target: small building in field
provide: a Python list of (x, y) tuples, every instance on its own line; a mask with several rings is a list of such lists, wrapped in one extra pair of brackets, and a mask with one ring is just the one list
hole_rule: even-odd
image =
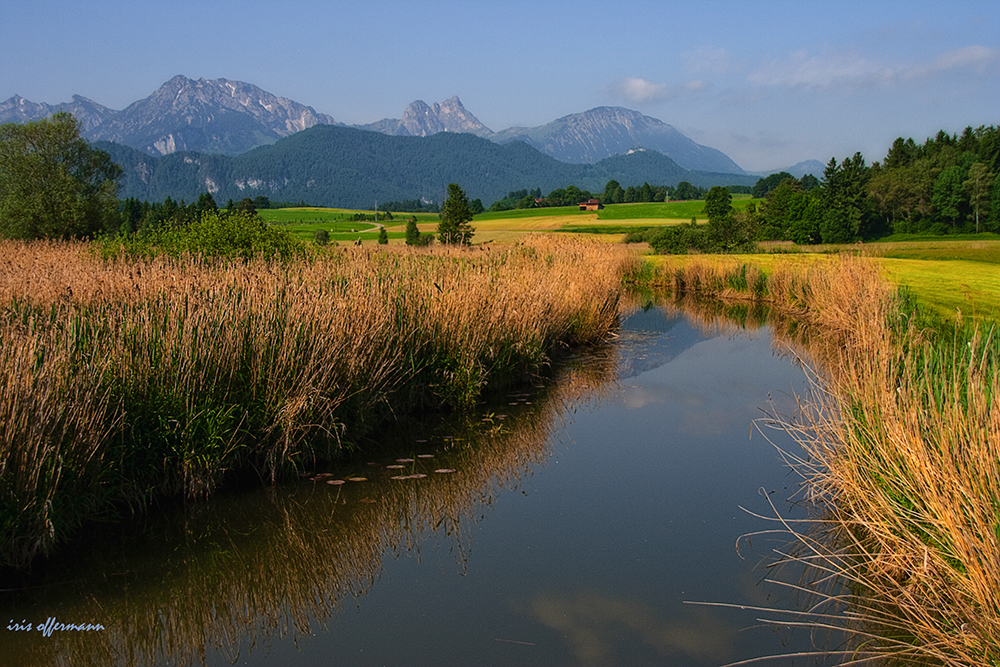
[(603, 206), (598, 199), (591, 199), (579, 203), (579, 211), (595, 211), (602, 210)]

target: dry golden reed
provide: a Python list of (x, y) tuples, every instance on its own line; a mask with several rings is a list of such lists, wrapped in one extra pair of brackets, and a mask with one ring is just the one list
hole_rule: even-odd
[(994, 333), (971, 329), (946, 334), (927, 330), (871, 260), (847, 256), (810, 265), (779, 263), (770, 269), (757, 290), (735, 287), (745, 275), (752, 285), (760, 270), (702, 262), (673, 270), (674, 286), (716, 298), (757, 300), (794, 313), (812, 329), (807, 343), (820, 365), (815, 394), (797, 419), (779, 422), (804, 447), (805, 455), (792, 457), (805, 479), (807, 498), (824, 509), (818, 537), (787, 526), (799, 544), (791, 561), (808, 566), (815, 574), (808, 625), (847, 628), (856, 642), (841, 653), (842, 664), (941, 664), (967, 667), (1000, 664), (1000, 347)]
[(50, 547), (88, 515), (127, 503), (140, 506), (162, 494), (206, 495), (231, 471), (253, 470), (272, 479), (280, 471), (335, 457), (372, 426), (420, 407), (460, 407), (473, 404), (481, 393), (539, 372), (557, 345), (601, 340), (616, 323), (623, 274), (634, 269), (636, 257), (627, 250), (599, 244), (539, 239), (502, 249), (417, 251), (400, 247), (339, 249), (294, 261), (208, 261), (197, 257), (101, 260), (84, 244), (0, 242), (0, 429), (2, 561), (22, 562)]

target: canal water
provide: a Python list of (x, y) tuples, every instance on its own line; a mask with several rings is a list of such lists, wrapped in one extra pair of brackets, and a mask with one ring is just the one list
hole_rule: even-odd
[[(207, 502), (167, 508), (127, 528), (93, 526), (66, 554), (37, 566), (30, 576), (5, 575), (0, 589), (0, 664), (22, 665), (462, 665), (642, 665), (715, 666), (763, 656), (785, 656), (762, 664), (784, 665), (826, 664), (822, 658), (786, 656), (834, 648), (827, 636), (766, 622), (804, 605), (791, 588), (771, 582), (769, 566), (790, 541), (773, 518), (806, 519), (807, 511), (791, 500), (801, 483), (780, 454), (798, 449), (784, 432), (766, 427), (769, 413), (794, 414), (796, 396), (808, 393), (808, 380), (796, 357), (763, 326), (721, 326), (707, 319), (653, 306), (628, 316), (614, 341), (563, 360), (551, 377), (507, 393), (470, 418), (436, 415), (399, 425), (352, 464), (319, 469), (291, 484), (223, 494)], [(780, 575), (795, 584), (794, 569)]]

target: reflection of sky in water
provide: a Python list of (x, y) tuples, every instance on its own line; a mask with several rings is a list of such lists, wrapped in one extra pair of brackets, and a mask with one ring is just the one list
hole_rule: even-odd
[[(243, 508), (259, 534), (248, 528), (244, 541), (292, 544), (305, 536), (334, 535), (286, 550), (267, 544), (256, 562), (252, 548), (228, 554), (218, 590), (227, 591), (226, 578), (260, 582), (281, 581), (284, 568), (308, 585), (323, 580), (322, 564), (345, 562), (316, 544), (358, 559), (360, 571), (373, 579), (345, 586), (349, 592), (326, 622), (258, 637), (252, 649), (245, 640), (237, 655), (208, 649), (206, 665), (521, 665), (676, 665), (700, 667), (808, 648), (808, 631), (786, 644), (787, 636), (755, 625), (760, 613), (685, 603), (712, 602), (795, 608), (795, 600), (779, 599), (779, 589), (758, 584), (766, 573), (758, 564), (774, 545), (758, 538), (736, 550), (739, 536), (774, 527), (739, 508), (769, 515), (768, 493), (784, 516), (803, 516), (782, 501), (795, 491), (798, 479), (786, 469), (773, 445), (751, 427), (771, 396), (780, 412), (792, 412), (791, 392), (805, 393), (803, 371), (772, 353), (766, 330), (743, 335), (704, 336), (685, 319), (650, 309), (626, 320), (616, 345), (620, 382), (592, 401), (583, 394), (552, 426), (540, 416), (538, 429), (513, 426), (502, 440), (514, 443), (519, 432), (543, 460), (517, 481), (492, 491), (471, 487), (474, 499), (456, 506), (477, 508), (474, 517), (450, 516), (445, 526), (460, 524), (456, 532), (415, 529), (413, 548), (387, 540), (383, 549), (376, 544), (386, 521), (412, 522), (404, 502), (399, 515), (366, 512), (382, 505), (361, 505), (319, 492), (325, 503), (311, 499), (312, 487), (299, 487), (287, 504), (284, 492), (265, 489), (199, 504), (194, 512), (203, 516), (231, 505)], [(158, 598), (179, 591), (198, 597), (197, 578), (221, 570), (199, 552), (247, 524), (231, 518), (232, 524), (192, 521), (200, 536), (195, 541), (186, 522), (144, 549), (167, 553), (166, 564), (151, 556), (95, 569), (105, 578), (133, 570), (139, 578), (123, 595), (139, 598), (138, 583), (149, 583), (150, 606), (137, 605), (138, 613), (153, 618), (164, 608), (184, 608)], [(497, 473), (483, 463), (484, 449), (472, 447), (457, 466), (482, 472), (486, 478)], [(419, 484), (412, 487), (413, 502), (438, 498)], [(273, 553), (307, 556), (304, 564), (272, 560)], [(193, 584), (157, 587), (157, 577), (173, 582), (191, 575)], [(537, 406), (508, 407), (505, 400), (497, 411), (534, 410)], [(771, 431), (777, 445), (791, 448), (790, 441)], [(55, 598), (52, 609), (64, 614), (66, 605)]]
[(783, 643), (784, 635), (756, 626), (757, 613), (688, 604), (684, 601), (773, 605), (776, 592), (756, 585), (766, 574), (757, 564), (769, 547), (758, 545), (741, 559), (735, 544), (739, 535), (772, 527), (742, 511), (740, 505), (767, 515), (770, 510), (760, 488), (782, 500), (793, 493), (798, 479), (787, 471), (774, 447), (752, 429), (752, 420), (763, 417), (769, 393), (779, 403), (790, 392), (806, 390), (802, 371), (772, 353), (767, 333), (705, 338), (685, 320), (650, 311), (631, 317), (621, 335), (624, 375), (620, 386), (591, 408), (581, 404), (556, 433), (552, 455), (515, 489), (486, 510), (471, 535), (466, 566), (457, 567), (453, 555), (432, 549), (387, 563), (382, 579), (357, 605), (334, 621), (338, 664), (479, 665), (720, 665), (730, 661), (809, 648), (806, 636), (799, 645)]

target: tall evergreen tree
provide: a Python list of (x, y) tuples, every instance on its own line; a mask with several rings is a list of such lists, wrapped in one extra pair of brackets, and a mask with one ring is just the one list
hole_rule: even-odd
[(405, 241), (406, 245), (415, 246), (420, 245), (420, 234), (415, 217), (412, 217), (407, 223), (405, 230)]
[(466, 245), (470, 244), (474, 231), (470, 224), (473, 218), (469, 203), (465, 193), (458, 184), (452, 183), (448, 187), (448, 196), (441, 209), (438, 231), (440, 242), (448, 244), (461, 244)]

